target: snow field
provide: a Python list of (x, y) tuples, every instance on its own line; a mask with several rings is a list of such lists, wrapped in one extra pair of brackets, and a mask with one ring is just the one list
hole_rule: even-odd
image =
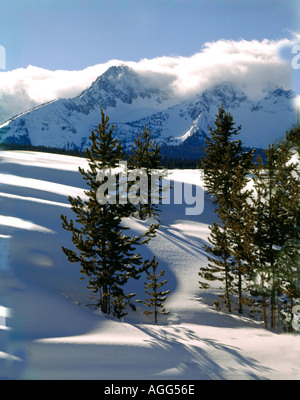
[[(86, 161), (82, 158), (34, 152), (9, 151), (0, 153), (0, 379), (175, 379), (229, 379), (300, 379), (300, 336), (295, 334), (281, 334), (264, 330), (261, 324), (243, 316), (237, 316), (219, 312), (213, 308), (217, 290), (199, 290), (198, 273), (201, 265), (207, 263), (206, 254), (203, 247), (209, 234), (208, 226), (215, 218), (210, 200), (205, 196), (204, 212), (200, 215), (185, 215), (185, 205), (161, 205), (160, 227), (156, 237), (140, 251), (145, 258), (156, 256), (159, 262), (159, 269), (165, 269), (166, 289), (172, 290), (164, 304), (170, 315), (163, 317), (159, 315), (159, 324), (154, 324), (153, 318), (144, 316), (142, 305), (138, 305), (137, 312), (130, 311), (122, 322), (104, 315), (88, 304), (96, 303), (87, 287), (87, 281), (80, 279), (80, 266), (70, 264), (61, 250), (61, 246), (71, 246), (71, 236), (61, 228), (60, 213), (73, 217), (66, 196), (82, 195), (84, 182), (77, 170), (79, 165), (84, 166)], [(151, 221), (142, 221), (132, 218), (127, 221), (133, 233), (142, 231)], [(132, 290), (137, 293), (137, 298), (143, 298), (144, 275), (139, 281), (128, 284), (128, 291)]]

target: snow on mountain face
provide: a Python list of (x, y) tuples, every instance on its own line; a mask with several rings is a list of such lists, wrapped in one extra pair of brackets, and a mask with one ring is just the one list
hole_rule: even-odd
[(90, 133), (100, 122), (100, 111), (102, 107), (115, 127), (115, 134), (122, 142), (125, 149), (130, 149), (136, 134), (142, 130), (145, 125), (151, 129), (153, 137), (161, 144), (177, 145), (193, 139), (200, 145), (213, 125), (219, 107), (224, 104), (225, 109), (231, 113), (237, 126), (242, 125), (240, 138), (245, 146), (261, 148), (285, 136), (285, 132), (296, 122), (296, 113), (293, 106), (293, 93), (278, 87), (265, 88), (264, 97), (258, 101), (251, 100), (239, 87), (230, 83), (219, 84), (185, 101), (180, 100), (167, 86), (160, 87), (156, 81), (134, 71), (126, 65), (110, 67), (106, 72), (97, 78), (90, 87), (74, 98), (56, 100), (13, 118), (0, 126), (0, 142), (38, 145), (70, 149), (85, 149)]

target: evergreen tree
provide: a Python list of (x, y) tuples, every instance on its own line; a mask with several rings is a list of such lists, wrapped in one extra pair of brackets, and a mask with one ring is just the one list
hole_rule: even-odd
[[(210, 228), (211, 232), (209, 240), (212, 245), (205, 248), (215, 257), (208, 257), (210, 264), (198, 274), (204, 279), (205, 275), (210, 280), (221, 280), (225, 282), (225, 292), (223, 297), (229, 311), (231, 311), (231, 303), (230, 296), (233, 291), (233, 278), (235, 271), (238, 271), (239, 310), (242, 311), (241, 277), (245, 270), (242, 254), (245, 250), (245, 239), (240, 238), (235, 231), (238, 226), (240, 233), (245, 219), (245, 214), (242, 209), (245, 204), (245, 195), (241, 193), (246, 182), (246, 176), (252, 164), (254, 151), (244, 152), (241, 140), (234, 140), (233, 137), (239, 134), (241, 127), (236, 128), (231, 114), (226, 112), (222, 106), (216, 116), (215, 129), (210, 127), (210, 136), (206, 139), (204, 147), (205, 156), (201, 158), (201, 166), (204, 170), (204, 180), (206, 192), (213, 196), (213, 202), (216, 207), (215, 211), (219, 218), (219, 222), (215, 222)], [(244, 219), (239, 221), (238, 217)]]
[(161, 156), (159, 147), (156, 141), (151, 139), (151, 129), (148, 130), (146, 124), (142, 133), (138, 133), (137, 137), (134, 141), (134, 145), (132, 145), (132, 150), (133, 154), (129, 158), (129, 163), (130, 167), (132, 167), (145, 170), (148, 178), (148, 193), (146, 194), (147, 200), (144, 205), (140, 203), (138, 207), (139, 217), (144, 220), (148, 216), (157, 216), (159, 211), (158, 207), (155, 203), (151, 197), (151, 179), (154, 179), (151, 175), (151, 171), (160, 168)]
[(273, 144), (265, 151), (267, 159), (265, 165), (259, 157), (254, 171), (255, 175), (254, 182), (255, 194), (253, 198), (254, 212), (254, 228), (253, 238), (255, 257), (253, 261), (253, 268), (256, 272), (257, 278), (259, 283), (257, 293), (262, 296), (265, 327), (267, 327), (267, 310), (269, 305), (271, 316), (271, 328), (276, 327), (276, 317), (279, 305), (278, 298), (285, 293), (290, 299), (290, 305), (292, 305), (291, 297), (297, 294), (291, 289), (296, 287), (296, 273), (297, 267), (287, 259), (293, 260), (297, 253), (297, 247), (292, 251), (291, 244), (299, 241), (299, 200), (300, 196), (299, 181), (299, 173), (297, 165), (291, 162), (292, 154), (286, 143), (282, 143), (277, 149)]
[(278, 262), (280, 266), (278, 283), (278, 289), (280, 296), (278, 305), (281, 319), (283, 324), (283, 329), (286, 331), (293, 331), (294, 307), (300, 304), (300, 240), (289, 240), (283, 247), (278, 256)]
[[(287, 134), (286, 141), (281, 144), (280, 150), (282, 155), (279, 167), (279, 177), (281, 184), (280, 189), (282, 193), (281, 199), (285, 223), (286, 238), (279, 254), (278, 261), (280, 266), (279, 289), (281, 296), (281, 301), (279, 305), (285, 329), (289, 331), (293, 329), (295, 316), (293, 311), (295, 306), (300, 303), (300, 145), (300, 130), (294, 130)], [(293, 156), (299, 160), (296, 162), (292, 162)]]
[(215, 128), (210, 127), (210, 135), (206, 139), (203, 148), (205, 155), (201, 159), (201, 165), (205, 173), (204, 178), (205, 188), (207, 193), (213, 195), (214, 204), (217, 206), (222, 199), (222, 207), (229, 210), (231, 206), (230, 201), (230, 194), (232, 190), (232, 183), (236, 175), (236, 170), (239, 165), (244, 169), (250, 169), (252, 162), (252, 157), (253, 151), (248, 152), (244, 152), (241, 140), (235, 140), (232, 138), (240, 133), (241, 127), (235, 128), (235, 124), (233, 120), (233, 116), (225, 111), (223, 104), (216, 115)]
[[(270, 145), (268, 150), (266, 150), (267, 161), (265, 165), (259, 157), (255, 171), (255, 180), (254, 185), (257, 197), (254, 201), (256, 220), (256, 230), (254, 235), (257, 257), (259, 264), (256, 269), (258, 273), (259, 279), (263, 284), (262, 289), (262, 294), (264, 301), (265, 308), (269, 299), (271, 307), (271, 327), (275, 327), (276, 295), (276, 280), (278, 275), (276, 259), (278, 252), (278, 247), (282, 244), (280, 238), (282, 225), (284, 221), (281, 218), (280, 207), (280, 195), (277, 189), (277, 159), (278, 155), (274, 145)], [(266, 318), (266, 308), (264, 311), (264, 318)], [(262, 274), (263, 279), (259, 278)], [(266, 327), (267, 321), (264, 322)]]
[(279, 253), (278, 262), (280, 266), (279, 286), (278, 290), (281, 295), (279, 306), (282, 320), (284, 325), (284, 329), (290, 331), (296, 328), (297, 324), (294, 320), (298, 318), (293, 309), (300, 304), (300, 128), (287, 132), (286, 139), (281, 145), (279, 149), (281, 156), (278, 176), (281, 183), (280, 188), (282, 195), (281, 199), (285, 223), (285, 233), (286, 237), (283, 245)]
[(286, 133), (286, 142), (289, 147), (295, 149), (295, 152), (296, 150), (299, 155), (300, 153), (300, 127), (296, 127), (298, 128), (295, 128)]
[[(252, 241), (254, 245), (253, 256), (251, 261), (252, 275), (252, 289), (250, 286), (250, 294), (260, 298), (256, 307), (261, 305), (263, 316), (264, 325), (267, 329), (268, 321), (267, 314), (268, 306), (268, 302), (270, 295), (270, 287), (269, 283), (270, 279), (269, 274), (269, 269), (265, 267), (266, 263), (265, 250), (265, 240), (261, 240), (261, 236), (263, 228), (264, 215), (263, 210), (264, 209), (262, 191), (260, 190), (256, 190), (255, 195), (252, 199), (253, 204), (252, 211), (253, 224)], [(259, 159), (260, 163), (261, 159)]]
[(76, 198), (69, 197), (71, 209), (76, 215), (75, 222), (63, 215), (61, 216), (63, 229), (72, 232), (72, 241), (78, 251), (63, 247), (63, 251), (71, 263), (80, 263), (82, 274), (90, 280), (88, 288), (99, 295), (98, 305), (104, 313), (112, 313), (120, 318), (125, 314), (126, 303), (131, 305), (130, 300), (134, 294), (125, 294), (123, 287), (130, 278), (138, 279), (145, 268), (141, 255), (136, 250), (137, 246), (147, 242), (154, 236), (157, 226), (153, 225), (142, 235), (132, 237), (124, 233), (128, 229), (124, 223), (124, 217), (128, 217), (132, 211), (131, 203), (122, 204), (105, 201), (100, 204), (97, 192), (100, 186), (106, 182), (105, 172), (109, 168), (116, 168), (124, 156), (121, 144), (113, 136), (114, 125), (110, 126), (108, 118), (101, 109), (101, 122), (96, 129), (92, 131), (90, 136), (91, 146), (85, 150), (89, 167), (87, 171), (80, 167), (79, 170), (90, 189), (85, 191), (86, 201), (77, 196)]
[(249, 302), (249, 297), (242, 294), (247, 291), (247, 283), (250, 272), (250, 267), (252, 256), (253, 246), (251, 242), (251, 237), (253, 230), (253, 219), (249, 202), (249, 197), (252, 192), (245, 187), (249, 181), (248, 174), (248, 170), (243, 168), (239, 165), (236, 170), (236, 174), (233, 180), (231, 190), (229, 195), (229, 199), (231, 206), (230, 212), (226, 212), (222, 206), (222, 200), (220, 200), (219, 214), (226, 228), (226, 233), (228, 238), (230, 255), (234, 260), (233, 272), (237, 279), (236, 288), (238, 295), (238, 312), (243, 313), (243, 304)]
[(210, 231), (210, 235), (208, 239), (212, 246), (205, 246), (206, 251), (213, 256), (208, 255), (208, 267), (202, 267), (198, 274), (205, 281), (199, 281), (200, 287), (206, 289), (210, 287), (209, 282), (219, 281), (220, 282), (224, 282), (224, 293), (219, 296), (219, 300), (214, 303), (219, 309), (220, 300), (223, 300), (229, 312), (232, 312), (231, 301), (231, 296), (233, 293), (233, 267), (234, 263), (230, 255), (228, 237), (222, 225), (215, 222), (209, 227)]
[[(147, 266), (147, 278), (148, 282), (145, 282), (145, 292), (149, 297), (144, 300), (146, 301), (137, 301), (142, 303), (148, 307), (152, 307), (152, 311), (148, 310), (144, 311), (144, 315), (149, 315), (154, 314), (155, 323), (159, 322), (158, 321), (158, 314), (166, 315), (170, 313), (165, 310), (163, 303), (166, 300), (167, 296), (170, 292), (170, 290), (164, 291), (160, 291), (159, 288), (165, 285), (168, 281), (159, 282), (159, 278), (163, 276), (166, 270), (163, 270), (157, 273), (158, 262), (154, 256), (153, 260), (151, 261), (148, 260), (146, 264)], [(152, 273), (148, 271), (152, 268)]]

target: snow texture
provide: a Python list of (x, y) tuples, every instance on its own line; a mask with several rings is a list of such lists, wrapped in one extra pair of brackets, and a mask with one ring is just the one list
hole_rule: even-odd
[[(159, 316), (159, 324), (154, 324), (153, 318), (143, 315), (143, 305), (137, 305), (137, 312), (131, 312), (121, 321), (104, 315), (89, 304), (95, 302), (87, 288), (87, 282), (80, 280), (79, 266), (70, 264), (61, 250), (61, 246), (71, 246), (71, 237), (61, 228), (60, 214), (72, 215), (67, 198), (69, 194), (82, 194), (84, 180), (77, 171), (78, 165), (85, 166), (85, 159), (52, 154), (16, 151), (1, 151), (0, 156), (0, 328), (0, 379), (68, 379), (81, 380), (86, 379), (183, 380), (300, 379), (300, 336), (296, 334), (282, 334), (265, 330), (262, 325), (245, 316), (236, 316), (216, 311), (212, 305), (217, 297), (217, 289), (200, 290), (198, 283), (198, 269), (208, 261), (202, 244), (207, 243), (208, 227), (215, 217), (210, 199), (205, 196), (204, 212), (200, 215), (185, 216), (185, 205), (163, 205), (160, 220), (161, 225), (157, 235), (142, 251), (144, 258), (151, 258), (154, 254), (159, 262), (159, 269), (165, 269), (166, 287), (171, 292), (165, 303), (166, 310), (171, 312), (166, 316)], [(133, 233), (142, 231), (151, 221), (142, 222), (134, 218), (127, 220)], [(144, 275), (134, 286), (138, 298), (143, 298)], [(193, 183), (202, 187), (202, 182), (193, 179)], [(179, 173), (175, 179), (181, 180)]]

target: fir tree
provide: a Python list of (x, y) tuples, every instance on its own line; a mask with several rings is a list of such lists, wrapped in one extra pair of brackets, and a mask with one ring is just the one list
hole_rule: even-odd
[[(210, 226), (210, 235), (208, 240), (212, 246), (205, 246), (206, 251), (213, 256), (208, 255), (208, 266), (200, 269), (199, 276), (205, 281), (199, 281), (200, 287), (206, 289), (210, 287), (209, 281), (210, 282), (218, 281), (224, 283), (224, 293), (218, 297), (223, 300), (229, 312), (232, 312), (231, 301), (231, 296), (233, 293), (233, 266), (234, 264), (229, 251), (229, 246), (228, 237), (222, 225), (215, 222)], [(214, 303), (219, 309), (219, 300)]]
[[(245, 216), (242, 210), (245, 196), (241, 193), (246, 182), (246, 176), (252, 164), (254, 151), (244, 152), (241, 140), (234, 140), (235, 136), (239, 134), (241, 127), (236, 128), (231, 114), (226, 112), (222, 104), (215, 121), (215, 129), (210, 127), (210, 136), (206, 139), (204, 147), (205, 156), (201, 158), (201, 166), (204, 170), (204, 180), (206, 192), (213, 196), (213, 202), (216, 206), (215, 210), (220, 222), (216, 222), (210, 227), (211, 233), (209, 240), (213, 247), (207, 246), (206, 250), (215, 257), (209, 257), (209, 266), (199, 273), (202, 278), (206, 277), (210, 280), (221, 280), (225, 282), (225, 292), (223, 297), (229, 311), (231, 311), (231, 303), (230, 296), (233, 291), (233, 281), (234, 271), (238, 271), (239, 312), (242, 311), (241, 277), (245, 270), (242, 254), (245, 250), (245, 244), (243, 239), (236, 235), (234, 230), (238, 227), (241, 231), (245, 220)], [(243, 221), (239, 219), (244, 217)]]
[[(292, 331), (294, 315), (293, 310), (296, 305), (300, 303), (300, 163), (300, 148), (299, 144), (300, 134), (300, 129), (291, 131), (292, 135), (287, 134), (286, 141), (282, 143), (279, 149), (281, 155), (281, 159), (278, 168), (279, 170), (278, 177), (281, 183), (280, 187), (281, 195), (282, 211), (285, 222), (284, 228), (285, 232), (285, 236), (284, 243), (278, 255), (279, 271), (279, 285), (278, 290), (280, 294), (280, 300), (279, 305), (281, 317), (284, 325), (284, 330)], [(298, 158), (298, 162), (292, 162), (293, 156)]]
[(204, 178), (205, 187), (207, 193), (212, 195), (215, 206), (222, 200), (222, 208), (230, 209), (230, 202), (229, 198), (232, 188), (232, 182), (235, 177), (238, 164), (245, 169), (251, 168), (253, 151), (248, 152), (244, 152), (241, 140), (234, 140), (234, 137), (240, 133), (241, 127), (236, 128), (231, 114), (226, 112), (223, 105), (222, 105), (215, 119), (215, 130), (210, 126), (210, 136), (206, 137), (204, 148), (205, 156), (201, 157), (201, 168), (203, 168), (205, 173)]
[(284, 331), (293, 331), (294, 307), (298, 304), (300, 304), (300, 240), (288, 240), (278, 255), (278, 262), (280, 266), (278, 284), (278, 290), (280, 294), (279, 302), (278, 306), (283, 326)]
[(290, 288), (295, 287), (295, 273), (296, 267), (292, 268), (292, 263), (288, 262), (287, 251), (292, 260), (294, 255), (290, 244), (299, 241), (299, 200), (300, 196), (299, 183), (299, 173), (295, 164), (291, 162), (292, 153), (285, 142), (277, 148), (272, 144), (265, 152), (267, 159), (265, 165), (259, 157), (254, 171), (255, 175), (254, 180), (255, 195), (253, 199), (254, 232), (253, 238), (255, 258), (253, 258), (253, 268), (256, 273), (258, 282), (256, 294), (260, 295), (262, 299), (265, 327), (267, 327), (267, 310), (270, 305), (272, 329), (276, 326), (276, 317), (278, 309), (278, 298), (289, 288), (289, 296), (293, 296)]
[[(157, 273), (158, 262), (155, 257), (150, 262), (149, 259), (146, 263), (147, 269), (146, 275), (147, 273), (147, 278), (148, 282), (145, 282), (145, 292), (149, 297), (142, 301), (137, 301), (142, 303), (146, 306), (152, 308), (152, 311), (148, 310), (144, 311), (144, 315), (149, 315), (154, 314), (154, 319), (156, 324), (158, 321), (158, 314), (166, 315), (170, 313), (165, 310), (163, 303), (166, 300), (167, 296), (170, 292), (170, 290), (164, 291), (160, 291), (159, 288), (165, 285), (168, 281), (159, 282), (159, 278), (163, 276), (166, 270), (163, 270)], [(152, 268), (152, 273), (148, 270)]]
[(298, 128), (295, 128), (286, 133), (286, 144), (291, 148), (295, 149), (295, 152), (296, 150), (299, 155), (300, 153), (300, 127), (296, 127)]
[(258, 282), (260, 282), (260, 293), (263, 299), (265, 326), (267, 325), (266, 315), (267, 311), (267, 302), (270, 301), (271, 307), (271, 326), (275, 327), (275, 310), (277, 267), (276, 260), (276, 256), (278, 252), (279, 239), (281, 234), (282, 220), (280, 220), (280, 214), (279, 210), (280, 198), (279, 193), (276, 187), (277, 173), (277, 154), (274, 144), (266, 151), (267, 161), (265, 166), (259, 156), (258, 161), (255, 171), (255, 176), (254, 185), (256, 193), (256, 199), (253, 201), (255, 209), (255, 228), (254, 239), (256, 250), (257, 263), (255, 268), (258, 274)]
[[(265, 240), (260, 239), (265, 237), (264, 233), (265, 229), (263, 227), (265, 218), (263, 210), (264, 210), (264, 198), (262, 190), (255, 190), (255, 196), (252, 197), (252, 211), (251, 211), (253, 222), (252, 240), (253, 244), (253, 257), (251, 261), (252, 275), (252, 287), (250, 287), (250, 293), (256, 297), (259, 297), (258, 306), (261, 305), (265, 328), (267, 328), (268, 322), (267, 316), (268, 302), (270, 295), (270, 287), (269, 283), (270, 279), (269, 274), (269, 270), (266, 266), (265, 247), (266, 245)], [(258, 162), (262, 162), (261, 157)]]
[(85, 191), (86, 201), (77, 196), (76, 198), (69, 197), (71, 209), (76, 215), (75, 222), (63, 215), (61, 216), (63, 229), (72, 232), (72, 241), (78, 251), (63, 247), (63, 251), (71, 263), (80, 263), (82, 274), (89, 279), (89, 289), (98, 294), (99, 298), (98, 305), (104, 313), (108, 314), (112, 313), (120, 318), (125, 314), (126, 304), (131, 304), (130, 300), (134, 294), (125, 294), (123, 287), (130, 278), (138, 279), (145, 269), (141, 255), (136, 250), (137, 246), (147, 242), (155, 235), (156, 226), (152, 225), (144, 234), (132, 237), (124, 233), (128, 229), (124, 223), (124, 217), (128, 217), (132, 211), (132, 205), (107, 202), (100, 204), (97, 195), (98, 188), (107, 180), (102, 172), (108, 168), (116, 168), (124, 156), (121, 144), (113, 136), (114, 126), (109, 124), (109, 119), (101, 109), (101, 122), (96, 129), (92, 131), (89, 138), (93, 144), (85, 150), (89, 168), (86, 172), (83, 168), (78, 168), (90, 189)]
[(229, 199), (231, 206), (230, 212), (228, 212), (222, 208), (222, 200), (220, 200), (220, 206), (218, 211), (225, 226), (229, 244), (229, 251), (231, 256), (234, 260), (233, 273), (237, 277), (236, 290), (238, 294), (238, 312), (243, 313), (243, 304), (249, 301), (247, 295), (247, 301), (243, 294), (247, 289), (247, 282), (250, 271), (250, 267), (252, 256), (253, 246), (251, 242), (251, 237), (253, 230), (253, 220), (251, 212), (251, 206), (249, 203), (249, 198), (252, 192), (245, 187), (249, 181), (248, 174), (248, 170), (243, 168), (239, 165), (236, 170), (236, 174), (233, 180), (231, 190), (229, 195)]
[[(300, 153), (297, 144), (293, 147), (290, 146), (288, 134), (286, 140), (278, 147), (278, 172), (277, 176), (278, 184), (278, 189), (280, 196), (280, 200), (281, 220), (285, 222), (281, 230), (281, 238), (282, 246), (277, 258), (279, 266), (279, 270), (277, 282), (278, 287), (277, 290), (282, 301), (278, 305), (281, 312), (281, 318), (283, 322), (290, 322), (285, 324), (288, 330), (291, 329), (293, 314), (292, 310), (294, 306), (300, 299), (299, 275), (300, 269), (300, 172), (299, 157)], [(293, 155), (298, 157), (298, 162), (292, 162)]]
[(159, 168), (161, 160), (160, 150), (158, 145), (156, 141), (151, 139), (151, 129), (148, 130), (146, 124), (142, 133), (138, 133), (137, 137), (134, 141), (134, 145), (132, 145), (132, 154), (129, 158), (129, 163), (130, 167), (132, 167), (145, 170), (148, 178), (148, 192), (146, 195), (148, 201), (144, 204), (140, 203), (138, 207), (139, 216), (142, 220), (150, 216), (157, 216), (159, 211), (158, 207), (155, 203), (151, 197), (151, 186), (153, 177), (151, 177), (151, 171)]

